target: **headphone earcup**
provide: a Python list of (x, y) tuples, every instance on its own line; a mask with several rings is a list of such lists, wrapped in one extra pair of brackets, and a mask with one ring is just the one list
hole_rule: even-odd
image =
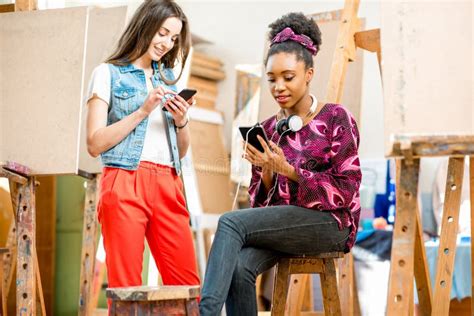
[(303, 121), (300, 116), (296, 115), (291, 115), (286, 119), (287, 121), (287, 128), (294, 132), (298, 132), (303, 126)]
[(284, 118), (278, 121), (277, 120), (276, 126), (276, 130), (279, 135), (282, 135), (288, 128), (287, 121), (288, 120)]

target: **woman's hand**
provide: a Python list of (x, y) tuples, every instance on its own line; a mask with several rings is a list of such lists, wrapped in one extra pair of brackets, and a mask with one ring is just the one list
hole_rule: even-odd
[(247, 144), (247, 148), (244, 154), (244, 158), (254, 165), (261, 167), (263, 171), (273, 173), (273, 172), (283, 174), (285, 174), (286, 170), (291, 166), (288, 162), (281, 148), (280, 148), (270, 140), (268, 146), (267, 144), (263, 139), (263, 138), (258, 135), (257, 137), (259, 141), (264, 149), (263, 153), (250, 144)]
[(283, 150), (270, 140), (268, 146), (263, 138), (258, 135), (256, 136), (264, 149), (263, 153), (251, 145), (247, 143), (247, 149), (244, 154), (244, 158), (254, 165), (262, 168), (262, 172), (268, 176), (272, 176), (274, 172), (280, 174), (294, 181), (298, 181), (298, 176), (294, 167), (290, 165), (285, 156)]
[(151, 90), (140, 109), (144, 112), (146, 116), (147, 116), (159, 105), (166, 94), (171, 94), (175, 95), (176, 93), (170, 90), (166, 89), (162, 86), (160, 86), (156, 88), (152, 90)]
[(193, 97), (187, 101), (180, 96), (176, 94), (172, 99), (167, 100), (164, 106), (172, 115), (174, 120), (175, 126), (180, 127), (186, 124), (188, 119), (186, 114), (188, 110), (194, 103), (194, 97)]

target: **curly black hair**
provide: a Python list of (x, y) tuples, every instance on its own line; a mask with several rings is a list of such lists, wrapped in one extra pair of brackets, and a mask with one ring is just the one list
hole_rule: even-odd
[[(296, 13), (294, 12), (286, 14), (269, 25), (270, 30), (269, 37), (270, 42), (280, 32), (287, 27), (289, 27), (297, 34), (302, 34), (308, 36), (313, 41), (318, 53), (322, 42), (321, 37), (321, 33), (318, 26), (314, 20), (306, 16), (302, 12)], [(313, 57), (310, 51), (300, 44), (294, 41), (289, 40), (284, 42), (272, 44), (264, 61), (265, 66), (266, 65), (269, 57), (277, 53), (283, 52), (290, 53), (294, 53), (299, 61), (304, 61), (306, 68), (313, 67)]]

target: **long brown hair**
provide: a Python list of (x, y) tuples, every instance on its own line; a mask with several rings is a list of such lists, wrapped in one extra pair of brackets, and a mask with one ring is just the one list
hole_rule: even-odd
[[(162, 57), (159, 62), (159, 68), (160, 74), (164, 81), (169, 84), (173, 84), (177, 82), (181, 76), (190, 50), (190, 35), (188, 21), (186, 16), (178, 4), (171, 0), (145, 0), (136, 11), (121, 37), (115, 50), (105, 62), (117, 65), (124, 66), (135, 60), (145, 54), (153, 38), (166, 19), (172, 17), (180, 19), (182, 23), (182, 29), (173, 48)], [(161, 70), (161, 64), (166, 68), (172, 68), (176, 66), (178, 60), (181, 62), (181, 71), (178, 77), (173, 81), (165, 78)]]

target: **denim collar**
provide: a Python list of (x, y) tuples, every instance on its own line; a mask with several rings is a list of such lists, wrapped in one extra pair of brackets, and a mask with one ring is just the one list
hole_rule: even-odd
[[(123, 66), (117, 66), (119, 69), (121, 73), (125, 73), (134, 71), (139, 70), (139, 69), (135, 67), (132, 63), (128, 63), (127, 65)], [(154, 61), (152, 61), (152, 68), (153, 68), (155, 73), (156, 73), (159, 67), (158, 64), (158, 62)]]

